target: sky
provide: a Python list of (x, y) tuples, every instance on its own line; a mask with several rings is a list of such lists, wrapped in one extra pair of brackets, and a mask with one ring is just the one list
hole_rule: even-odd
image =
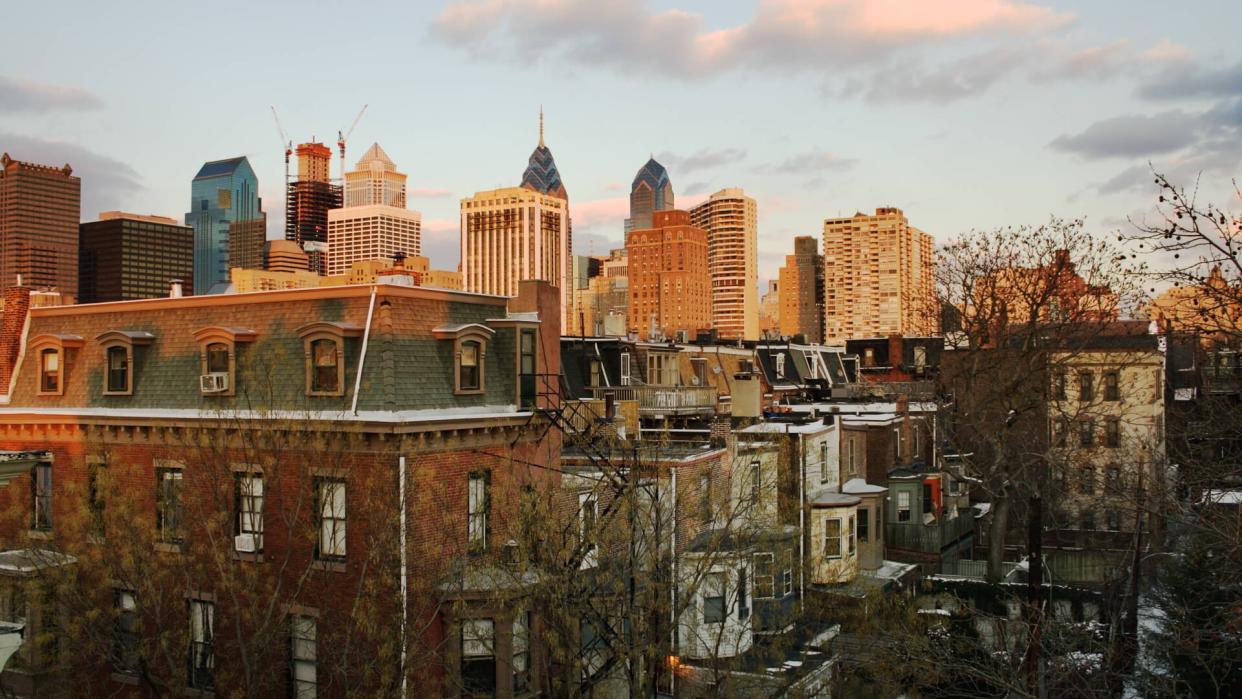
[(5, 10), (5, 43), (0, 70), (0, 149), (21, 160), (70, 165), (82, 179), (83, 221), (113, 209), (183, 218), (193, 176), (204, 161), (247, 155), (258, 176), (272, 238), (283, 230), (283, 149), (272, 106), (292, 141), (332, 141), (368, 105), (348, 144), (348, 167), (376, 141), (409, 177), (409, 205), (424, 216), (424, 251), (437, 269), (458, 265), (458, 201), (480, 190), (516, 185), (537, 142), (539, 107), (545, 112), (547, 139), (569, 193), (576, 253), (602, 255), (622, 244), (630, 181), (651, 154), (668, 168), (681, 209), (726, 186), (741, 186), (758, 201), (761, 283), (775, 276), (796, 235), (822, 235), (822, 219), (893, 205), (942, 243), (969, 231), (1084, 217), (1089, 231), (1104, 236), (1150, 214), (1157, 195), (1150, 176), (1153, 167), (1227, 208), (1242, 156), (1242, 51), (1232, 33), (1242, 21), (1242, 3), (1226, 0), (1175, 3), (1126, 0), (1036, 2), (997, 0), (457, 0), (445, 2), (262, 2), (229, 7), (173, 2), (25, 2)]

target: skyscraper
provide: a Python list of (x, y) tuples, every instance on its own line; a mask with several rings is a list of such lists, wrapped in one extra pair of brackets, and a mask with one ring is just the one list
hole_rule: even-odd
[(297, 148), (298, 168), (297, 180), (288, 183), (285, 239), (296, 243), (307, 253), (310, 270), (322, 274), (326, 273), (324, 255), (328, 234), (328, 211), (342, 207), (342, 186), (330, 184), (329, 173), (332, 150), (323, 144), (313, 142), (300, 144)]
[(823, 259), (819, 252), (817, 239), (810, 236), (799, 236), (794, 239), (794, 254), (786, 256), (786, 265), (779, 270), (780, 334), (787, 337), (802, 335), (807, 343), (822, 343), (823, 301)]
[(625, 234), (632, 230), (652, 228), (652, 215), (654, 211), (667, 210), (675, 208), (673, 190), (669, 176), (665, 168), (652, 157), (640, 169), (633, 180), (630, 195), (630, 215), (625, 222)]
[(653, 212), (653, 228), (635, 229), (627, 235), (626, 248), (628, 260), (629, 324), (631, 330), (636, 330), (641, 339), (650, 339), (659, 335), (676, 340), (682, 332), (689, 340), (711, 325), (710, 278), (708, 270), (708, 232), (692, 224), (690, 213), (678, 210)]
[(345, 274), (352, 264), (359, 261), (377, 259), (391, 260), (398, 253), (405, 257), (421, 256), (421, 213), (406, 208), (406, 175), (397, 171), (394, 164), (376, 142), (359, 160), (354, 171), (346, 173), (346, 207), (328, 211), (327, 275)]
[(146, 216), (116, 211), (100, 213), (100, 220), (80, 224), (80, 302), (85, 303), (119, 301), (166, 297), (170, 292), (170, 282), (180, 279), (184, 294), (193, 294), (194, 231), (189, 227), (181, 225), (174, 219), (160, 216)]
[(570, 329), (572, 233), (567, 194), (551, 152), (544, 143), (541, 113), (539, 143), (531, 155), (519, 186), (479, 192), (460, 201), (462, 287), (470, 292), (513, 296), (517, 295), (519, 281), (533, 278), (548, 281), (559, 289), (561, 308), (560, 327)]
[(758, 308), (757, 207), (755, 200), (745, 194), (741, 188), (725, 188), (713, 194), (707, 200), (690, 211), (692, 223), (708, 232), (708, 267), (711, 278), (711, 292), (712, 324), (721, 339), (759, 339)]
[[(254, 265), (253, 256), (261, 265), (266, 223), (255, 174), (245, 156), (205, 163), (192, 181), (190, 210), (185, 216), (185, 223), (193, 228), (195, 245), (193, 287), (198, 295), (214, 293), (213, 286), (228, 283), (230, 266)], [(236, 251), (243, 259), (230, 259), (232, 251)]]
[(890, 335), (930, 335), (938, 331), (938, 314), (934, 305), (933, 266), (933, 241), (930, 235), (910, 225), (902, 209), (876, 208), (875, 216), (858, 213), (852, 217), (825, 219), (823, 253), (825, 297), (824, 343), (841, 344), (847, 339)]
[(56, 167), (18, 161), (4, 153), (0, 158), (0, 286), (16, 285), (19, 274), (25, 286), (54, 287), (70, 302), (78, 297), (78, 229), (80, 217), (80, 179), (73, 176), (71, 166)]

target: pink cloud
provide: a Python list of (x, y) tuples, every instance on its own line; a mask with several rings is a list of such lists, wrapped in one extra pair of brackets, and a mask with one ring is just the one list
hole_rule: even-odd
[(629, 202), (628, 197), (616, 197), (578, 202), (570, 201), (570, 212), (575, 228), (590, 228), (615, 224), (617, 231), (621, 230), (623, 220), (629, 215)]
[(446, 236), (458, 237), (460, 233), (460, 221), (457, 219), (429, 219), (422, 222), (422, 230), (425, 235), (433, 237), (448, 237)]

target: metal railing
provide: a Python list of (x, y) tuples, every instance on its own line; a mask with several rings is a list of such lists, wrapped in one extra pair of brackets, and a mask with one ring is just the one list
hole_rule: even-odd
[(889, 522), (886, 528), (886, 544), (890, 547), (904, 550), (930, 552), (938, 552), (962, 538), (966, 533), (974, 531), (974, 519), (968, 511), (951, 520), (943, 516), (935, 523), (926, 525)]
[(715, 411), (717, 399), (715, 387), (669, 386), (649, 385), (632, 385), (612, 387), (592, 387), (593, 398), (603, 400), (610, 396), (615, 400), (638, 402), (640, 413), (678, 414), (701, 413), (710, 413)]

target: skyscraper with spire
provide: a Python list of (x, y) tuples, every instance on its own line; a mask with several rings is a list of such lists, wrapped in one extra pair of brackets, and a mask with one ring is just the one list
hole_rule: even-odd
[(461, 267), (463, 290), (480, 293), (513, 296), (517, 295), (519, 281), (533, 279), (547, 280), (560, 290), (562, 328), (569, 328), (572, 236), (567, 193), (553, 156), (544, 139), (543, 113), (540, 109), (539, 143), (530, 156), (519, 186), (477, 192), (472, 196), (461, 200)]
[(652, 227), (654, 211), (670, 210), (675, 208), (673, 190), (669, 176), (665, 168), (652, 157), (638, 171), (632, 183), (630, 198), (630, 215), (625, 221), (625, 233), (635, 230), (648, 229)]

